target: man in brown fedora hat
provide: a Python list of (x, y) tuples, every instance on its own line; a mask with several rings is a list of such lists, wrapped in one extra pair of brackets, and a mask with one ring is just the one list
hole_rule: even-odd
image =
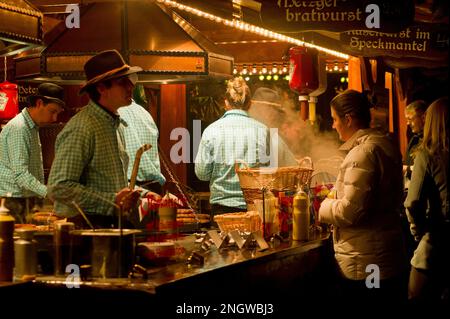
[(55, 84), (49, 83), (43, 83), (38, 86), (36, 94), (28, 98), (29, 106), (25, 108), (4, 127), (0, 134), (0, 197), (6, 197), (6, 204), (15, 218), (17, 223), (25, 223), (26, 215), (34, 205), (37, 198), (44, 198), (47, 194), (47, 188), (45, 184), (41, 145), (39, 137), (39, 127), (56, 121), (58, 114), (62, 112), (65, 105), (63, 88)]
[(125, 148), (123, 125), (117, 111), (121, 107), (128, 105), (132, 102), (132, 94), (137, 78), (137, 72), (142, 71), (140, 67), (127, 65), (118, 51), (114, 50), (108, 50), (99, 53), (91, 58), (85, 63), (84, 68), (87, 81), (80, 90), (80, 94), (88, 93), (90, 99), (89, 103), (69, 121), (65, 127), (57, 137), (55, 158), (51, 170), (49, 178), (49, 191), (55, 200), (55, 213), (70, 217), (75, 217), (73, 221), (78, 222), (78, 206), (86, 213), (95, 226), (104, 227), (110, 227), (116, 224), (116, 208), (127, 211), (135, 207), (139, 196), (139, 192), (128, 188), (127, 170), (129, 160)]

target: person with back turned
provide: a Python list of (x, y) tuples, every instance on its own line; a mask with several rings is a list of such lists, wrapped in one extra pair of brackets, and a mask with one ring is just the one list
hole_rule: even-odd
[(117, 111), (121, 107), (128, 105), (132, 102), (132, 92), (138, 78), (136, 73), (142, 70), (140, 67), (127, 65), (117, 50), (108, 50), (99, 53), (88, 60), (84, 66), (87, 82), (80, 90), (80, 94), (88, 93), (90, 99), (89, 103), (71, 119), (57, 137), (54, 160), (49, 177), (49, 187), (55, 200), (55, 213), (71, 218), (76, 224), (82, 224), (82, 220), (78, 213), (79, 209), (83, 210), (96, 227), (109, 227), (117, 225), (117, 210), (128, 211), (136, 206), (139, 196), (139, 191), (129, 189), (127, 174), (129, 160), (126, 151), (126, 147), (123, 132), (123, 124)]
[(251, 102), (251, 92), (244, 79), (240, 77), (228, 80), (225, 99), (225, 114), (219, 119), (206, 128), (203, 133), (195, 161), (195, 174), (200, 180), (209, 181), (211, 210), (213, 215), (225, 213), (232, 213), (246, 210), (246, 203), (235, 168), (236, 160), (244, 160), (250, 167), (265, 166), (271, 163), (271, 157), (266, 155), (270, 145), (269, 129), (265, 125), (250, 117), (247, 111)]
[[(128, 178), (130, 180), (137, 150), (144, 144), (150, 144), (152, 147), (147, 151), (142, 154), (136, 181), (137, 185), (162, 195), (162, 186), (167, 182), (161, 171), (160, 161), (158, 149), (158, 139), (159, 133), (158, 128), (150, 113), (144, 107), (133, 100), (131, 104), (127, 106), (119, 108), (118, 112), (120, 116), (126, 123), (124, 130), (124, 135), (126, 143), (126, 150), (130, 159), (130, 164), (128, 168)], [(139, 88), (143, 86), (137, 86), (134, 92), (140, 92)]]
[(18, 223), (26, 223), (26, 216), (37, 202), (47, 196), (47, 186), (45, 185), (42, 152), (39, 134), (39, 127), (57, 121), (58, 114), (62, 112), (65, 106), (63, 88), (55, 84), (49, 83), (43, 83), (38, 86), (36, 94), (28, 98), (29, 106), (25, 108), (4, 127), (0, 134), (0, 197), (6, 198), (5, 204)]

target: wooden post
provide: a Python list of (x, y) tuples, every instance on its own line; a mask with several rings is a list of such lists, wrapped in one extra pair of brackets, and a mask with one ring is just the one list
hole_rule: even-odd
[(348, 67), (348, 76), (349, 80), (348, 85), (348, 89), (350, 89), (358, 91), (358, 92), (362, 92), (361, 70), (361, 66), (360, 59), (355, 57), (351, 57), (349, 58)]
[[(160, 116), (161, 120), (160, 127), (160, 141), (161, 149), (170, 161), (170, 152), (173, 145), (177, 143), (177, 141), (170, 141), (170, 134), (174, 128), (187, 128), (187, 117), (186, 94), (186, 84), (163, 84), (161, 87), (161, 95)], [(174, 172), (177, 176), (182, 184), (187, 185), (187, 163), (181, 163), (175, 164), (171, 162), (170, 165), (174, 168)], [(187, 145), (184, 145), (185, 149), (191, 152), (190, 147), (190, 141), (187, 141)], [(193, 157), (191, 153), (189, 157)]]

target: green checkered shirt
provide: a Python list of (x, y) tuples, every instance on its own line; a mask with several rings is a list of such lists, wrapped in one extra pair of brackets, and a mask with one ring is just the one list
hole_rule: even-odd
[(130, 160), (130, 164), (128, 168), (128, 179), (130, 179), (137, 150), (144, 144), (150, 144), (153, 148), (143, 153), (141, 158), (137, 177), (137, 181), (155, 181), (162, 185), (166, 182), (165, 177), (161, 174), (160, 161), (158, 151), (158, 129), (150, 113), (141, 106), (133, 101), (129, 106), (119, 108), (118, 112), (120, 116), (126, 123), (124, 134), (126, 145), (126, 149)]
[(10, 196), (23, 198), (36, 196), (45, 197), (47, 193), (47, 188), (44, 184), (44, 177), (42, 153), (38, 127), (31, 118), (27, 108), (25, 108), (4, 127), (0, 134), (0, 197)]
[(195, 172), (199, 180), (210, 181), (210, 203), (241, 209), (245, 209), (246, 205), (234, 165), (236, 160), (243, 160), (248, 163), (250, 167), (268, 163), (269, 135), (268, 128), (263, 124), (249, 117), (247, 112), (235, 109), (226, 112), (220, 119), (213, 123), (204, 130), (199, 147), (195, 162)]
[(123, 132), (123, 126), (119, 116), (115, 117), (96, 104), (91, 101), (68, 122), (57, 138), (55, 148), (55, 156), (49, 178), (49, 194), (55, 198), (55, 212), (69, 217), (78, 214), (71, 203), (73, 199), (86, 212), (91, 214), (114, 215), (114, 202), (116, 193), (128, 185), (127, 177), (128, 157), (126, 153)]

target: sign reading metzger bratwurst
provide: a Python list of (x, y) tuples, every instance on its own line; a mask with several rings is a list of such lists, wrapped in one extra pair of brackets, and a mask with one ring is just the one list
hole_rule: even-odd
[(341, 33), (340, 40), (343, 49), (347, 52), (349, 51), (361, 56), (387, 55), (397, 57), (409, 56), (410, 57), (417, 57), (438, 58), (448, 54), (449, 42), (449, 36), (446, 26), (439, 27), (431, 24), (422, 24), (409, 27), (397, 33), (385, 33), (376, 31), (362, 30), (352, 30)]
[[(414, 4), (412, 0), (336, 0), (262, 0), (261, 13), (261, 18), (265, 27), (281, 32), (295, 32), (309, 30), (324, 30), (338, 32), (349, 30), (361, 30), (374, 28), (379, 31), (390, 32), (396, 32), (401, 30), (412, 23), (414, 16)], [(376, 19), (379, 23), (373, 23)]]

